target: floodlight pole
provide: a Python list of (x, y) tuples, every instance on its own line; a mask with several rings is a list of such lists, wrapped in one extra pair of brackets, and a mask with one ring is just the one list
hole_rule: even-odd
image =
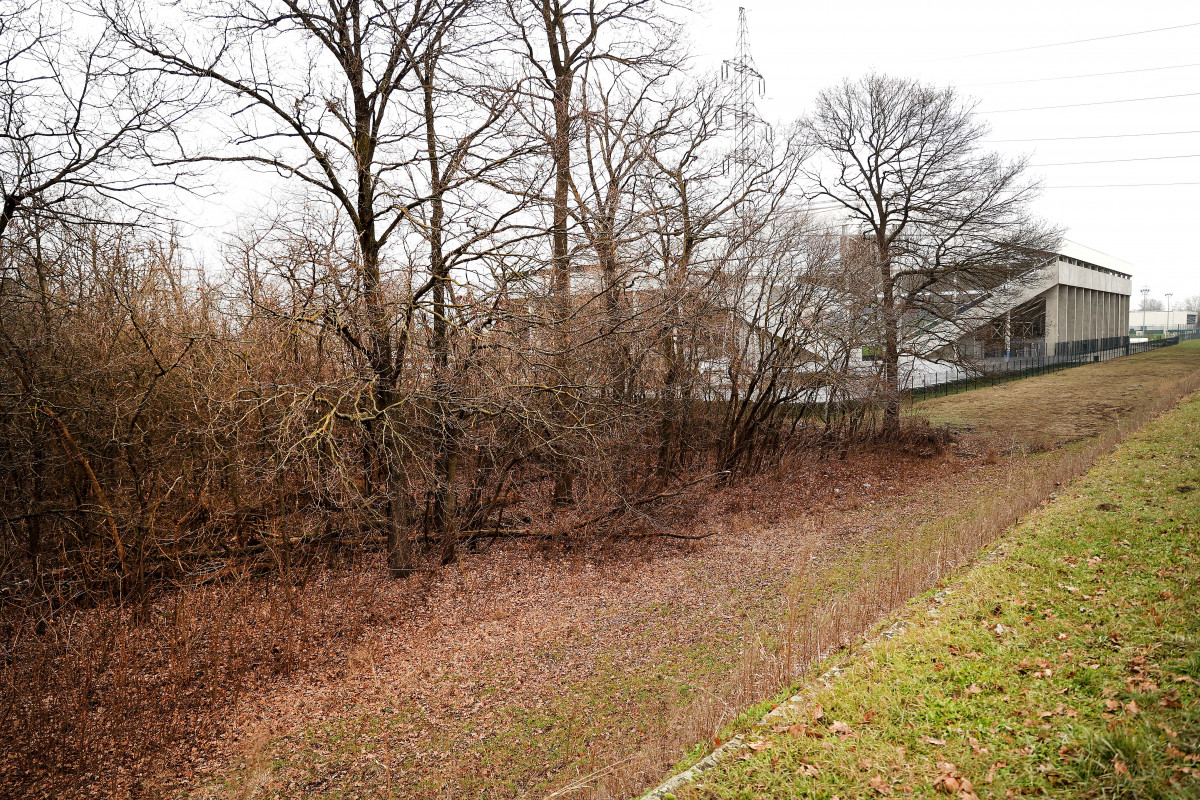
[(1143, 319), (1142, 334), (1145, 335), (1147, 326), (1146, 321), (1147, 301), (1150, 290), (1149, 287), (1143, 287), (1140, 291), (1142, 295)]
[(1166, 310), (1167, 312), (1167, 318), (1166, 327), (1164, 333), (1168, 337), (1170, 333), (1171, 311), (1171, 299), (1174, 294), (1169, 292), (1165, 294), (1167, 306)]

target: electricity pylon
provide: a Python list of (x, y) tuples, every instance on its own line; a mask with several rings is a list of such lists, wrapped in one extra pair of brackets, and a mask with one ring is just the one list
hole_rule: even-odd
[(734, 84), (733, 114), (735, 142), (731, 160), (734, 168), (734, 179), (742, 195), (748, 191), (751, 165), (754, 159), (754, 141), (758, 126), (765, 124), (759, 116), (756, 104), (756, 97), (761, 97), (765, 90), (765, 79), (758, 70), (750, 50), (746, 8), (739, 7), (737, 44), (735, 58), (723, 61), (723, 77)]

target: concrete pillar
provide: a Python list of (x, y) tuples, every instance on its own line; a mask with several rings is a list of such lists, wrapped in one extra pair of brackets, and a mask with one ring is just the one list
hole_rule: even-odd
[(1085, 312), (1086, 308), (1084, 292), (1086, 291), (1079, 287), (1074, 287), (1075, 301), (1076, 334), (1073, 338), (1078, 341), (1087, 338), (1087, 332)]
[(1059, 327), (1058, 342), (1069, 342), (1071, 338), (1071, 320), (1069, 314), (1069, 287), (1064, 286), (1060, 286), (1059, 291), (1059, 309), (1058, 313)]
[(1098, 308), (1098, 302), (1097, 291), (1088, 289), (1090, 290), (1086, 290), (1085, 301), (1087, 329), (1086, 339), (1094, 340), (1097, 334)]
[(1059, 328), (1059, 301), (1060, 285), (1055, 285), (1044, 294), (1045, 338), (1046, 355), (1053, 354), (1056, 343), (1060, 341)]
[(1098, 329), (1097, 337), (1103, 339), (1107, 337), (1110, 324), (1110, 311), (1108, 303), (1109, 297), (1108, 292), (1098, 292), (1098, 298), (1099, 302)]
[(1073, 301), (1073, 287), (1066, 286), (1063, 293), (1066, 299), (1064, 306), (1063, 325), (1064, 337), (1064, 341), (1069, 342), (1075, 338), (1075, 321), (1073, 311), (1074, 306)]
[(1094, 338), (1093, 292), (1085, 288), (1080, 288), (1080, 296), (1079, 311), (1081, 323), (1081, 339), (1090, 340)]
[(1115, 304), (1115, 295), (1109, 293), (1105, 293), (1106, 306), (1105, 329), (1103, 336), (1107, 339), (1111, 339), (1115, 337), (1115, 325), (1116, 313)]
[(1081, 290), (1079, 287), (1072, 287), (1072, 341), (1080, 341), (1085, 335), (1083, 325), (1083, 320), (1081, 314), (1080, 300)]

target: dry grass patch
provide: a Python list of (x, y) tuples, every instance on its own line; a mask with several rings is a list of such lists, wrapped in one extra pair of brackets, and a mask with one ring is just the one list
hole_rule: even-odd
[(1119, 419), (1126, 419), (1171, 394), (1173, 384), (1200, 370), (1200, 339), (1142, 354), (1069, 369), (1050, 374), (918, 403), (911, 412), (935, 423), (976, 430), (999, 441), (1031, 450), (1047, 450), (1101, 434)]

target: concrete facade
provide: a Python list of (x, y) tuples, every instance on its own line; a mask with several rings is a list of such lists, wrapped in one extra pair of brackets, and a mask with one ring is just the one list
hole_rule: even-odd
[(965, 330), (954, 351), (976, 358), (1023, 358), (1063, 355), (1124, 347), (1128, 338), (1127, 326), (1132, 288), (1131, 269), (1125, 262), (1071, 242), (1064, 242), (1058, 253), (1042, 268), (1024, 280), (1005, 285), (960, 310), (960, 317), (945, 324), (946, 331)]
[(1071, 242), (1065, 242), (1055, 261), (1047, 269), (1047, 279), (1053, 283), (1033, 300), (1045, 303), (1045, 348), (1048, 355), (1066, 343), (1093, 340), (1106, 341), (1127, 337), (1132, 283), (1129, 264)]

